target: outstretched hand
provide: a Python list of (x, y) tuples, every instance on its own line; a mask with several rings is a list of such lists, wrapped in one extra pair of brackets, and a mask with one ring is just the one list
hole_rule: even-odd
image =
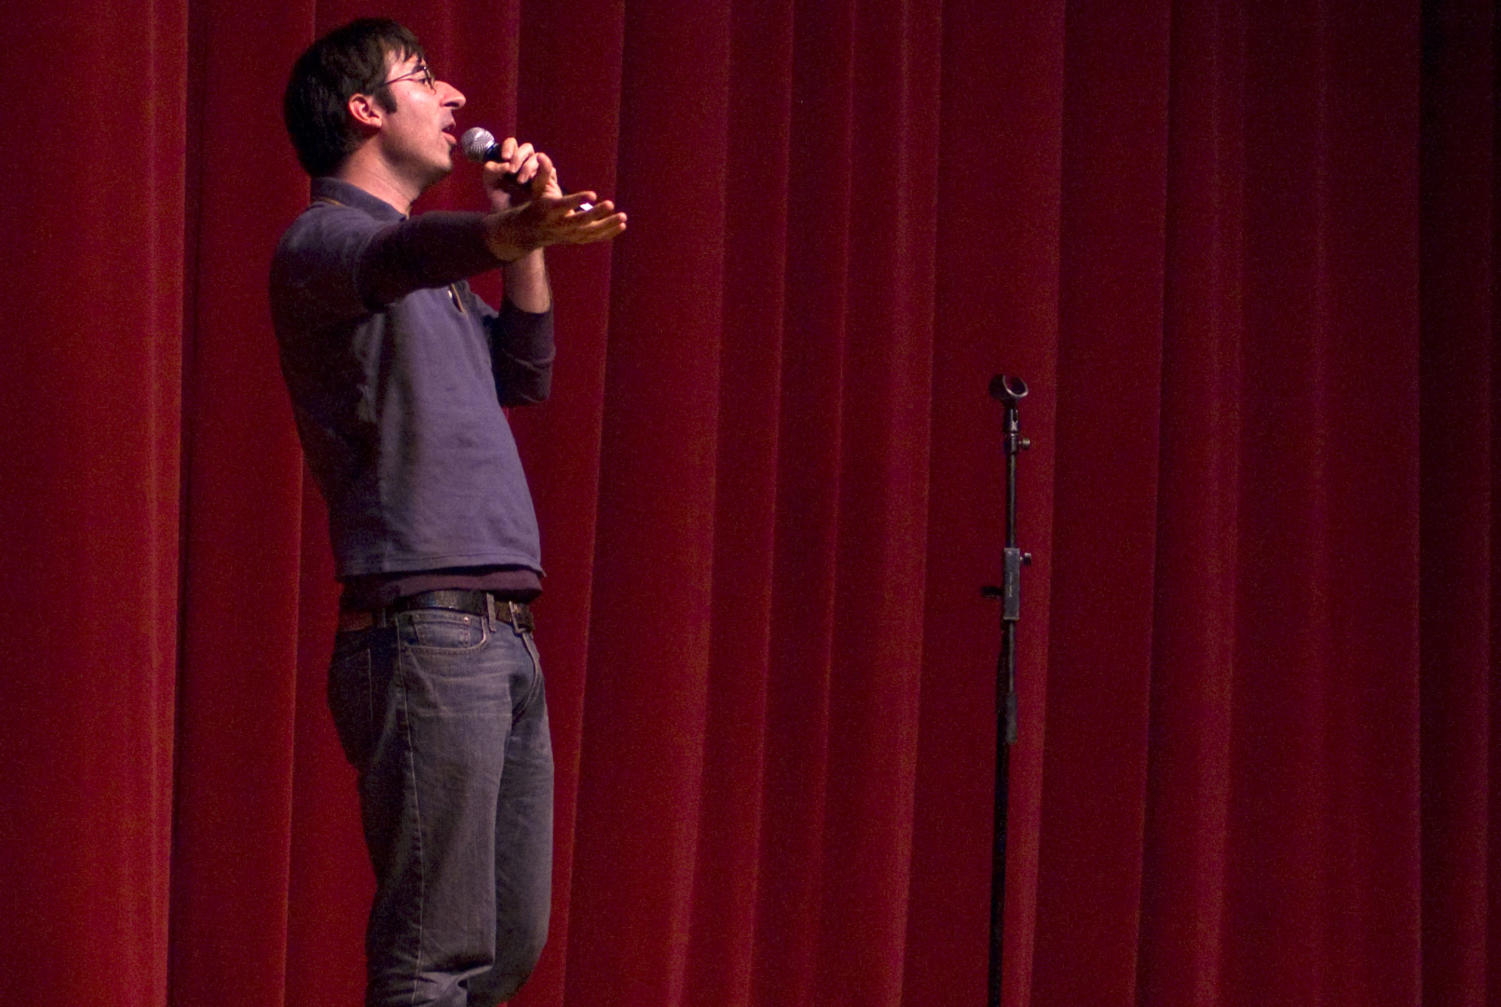
[(626, 229), (627, 217), (608, 200), (599, 200), (594, 192), (563, 193), (550, 157), (528, 144), (518, 144), (513, 136), (501, 142), (501, 160), (484, 165), (484, 181), (494, 212), (487, 219), (487, 239), (491, 252), (504, 261), (512, 261), (530, 252), (554, 244), (584, 244), (612, 239)]

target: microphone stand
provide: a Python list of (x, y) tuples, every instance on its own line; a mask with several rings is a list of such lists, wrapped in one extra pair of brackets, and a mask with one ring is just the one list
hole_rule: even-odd
[(1007, 819), (1009, 796), (1009, 750), (1017, 736), (1017, 709), (1015, 685), (1015, 629), (1020, 617), (1020, 579), (1022, 566), (1031, 563), (1031, 555), (1017, 547), (1017, 462), (1020, 452), (1030, 447), (1030, 441), (1020, 435), (1018, 402), (1028, 394), (1027, 384), (1018, 377), (995, 374), (990, 382), (989, 395), (1003, 404), (1005, 413), (1006, 495), (1003, 585), (982, 587), (983, 596), (1001, 599), (1002, 646), (997, 665), (997, 733), (990, 931), (988, 1007), (999, 1007), (1001, 998), (1004, 892), (1006, 868)]

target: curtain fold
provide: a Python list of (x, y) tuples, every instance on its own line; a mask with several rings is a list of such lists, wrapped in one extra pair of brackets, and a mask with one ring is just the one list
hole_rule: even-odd
[[(306, 190), (294, 163), (267, 164), (250, 152), (279, 128), (283, 75), (259, 69), (278, 66), (287, 41), (309, 30), (308, 10), (292, 7), (273, 14), (253, 9), (194, 5), (188, 19), (189, 82), (186, 327), (191, 334), (184, 377), (183, 611), (173, 830), (172, 973), (168, 1003), (210, 1003), (231, 988), (248, 1003), (271, 1003), (282, 997), (286, 976), (297, 676), (299, 596), (298, 591), (302, 464), (266, 320), (265, 266), (282, 226), (306, 204)], [(239, 59), (214, 58), (230, 51)]]
[(1424, 19), (1421, 102), (1420, 351), (1420, 640), (1423, 992), (1425, 1001), (1439, 1001), (1466, 990), (1466, 1003), (1492, 1002), (1501, 994), (1501, 979), (1490, 963), (1497, 948), (1494, 920), (1500, 891), (1496, 883), (1498, 837), (1488, 782), (1499, 749), (1495, 741), (1498, 595), (1496, 502), (1498, 497), (1497, 380), (1498, 338), (1494, 300), (1497, 283), (1495, 187), (1495, 11), (1492, 4), (1455, 2), (1436, 6)]
[[(558, 5), (450, 1), (395, 9), (467, 100), (459, 121), (529, 138), (554, 155), (568, 188), (593, 188), (630, 212), (630, 230), (611, 246), (550, 251), (561, 343), (553, 400), (511, 413), (541, 520), (548, 590), (537, 607), (559, 773), (552, 940), (518, 1004), (840, 1005), (977, 1003), (986, 982), (999, 613), (979, 588), (1000, 578), (1004, 455), (993, 373), (1025, 378), (1020, 469), (1020, 738), (1010, 754), (1004, 1004), (1487, 1003), (1495, 999), (1498, 837), (1492, 815), (1497, 604), (1495, 12), (1481, 0), (1150, 3), (738, 0), (683, 9), (607, 0)], [(17, 428), (1, 458), (10, 576), (0, 594), (13, 628), (40, 611), (68, 613), (34, 653), (18, 633), (5, 663), (2, 969), (5, 1004), (357, 1004), (369, 878), (353, 785), (322, 699), (336, 606), (324, 510), (298, 453), (265, 306), (266, 267), (277, 236), (308, 198), (278, 114), (289, 63), (314, 36), (366, 11), (344, 1), (271, 10), (124, 0), (106, 13), (68, 1), (22, 15), (3, 218), (18, 269), (3, 302), (21, 327), (5, 347), (4, 412)], [(461, 164), (423, 205), (474, 206), (475, 168)]]
[[(588, 643), (588, 668), (611, 668), (609, 675), (588, 674), (584, 707), (568, 947), (568, 1003), (587, 1003), (603, 988), (624, 1000), (673, 1001), (682, 987), (684, 963), (677, 949), (688, 927), (707, 696), (708, 600), (712, 561), (719, 307), (724, 254), (722, 232), (728, 15), (720, 6), (673, 10), (643, 6), (626, 8), (623, 26), (619, 149), (643, 154), (621, 158), (615, 196), (631, 215), (629, 237), (614, 248)], [(659, 64), (647, 54), (674, 52), (678, 58)]]
[(186, 49), (183, 44), (186, 4), (156, 3), (151, 16), (109, 22), (82, 8), (33, 7), (12, 12), (11, 90), (1, 162), (0, 228), (10, 265), (0, 303), (11, 329), (0, 347), (0, 407), (6, 420), (5, 450), (0, 452), (0, 519), (5, 530), (0, 605), (11, 642), (0, 665), (6, 696), (0, 707), (0, 907), (0, 998), (13, 1002), (86, 1003), (105, 991), (128, 990), (121, 1003), (164, 1002), (168, 970), (167, 944), (177, 650), (179, 485), (183, 343)]

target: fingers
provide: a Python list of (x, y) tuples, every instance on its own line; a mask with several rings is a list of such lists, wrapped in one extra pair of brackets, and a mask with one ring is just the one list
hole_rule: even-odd
[(508, 136), (501, 142), (500, 149), (501, 165), (509, 172), (514, 171), (517, 165), (517, 155), (521, 146), (514, 136)]
[(626, 214), (614, 210), (613, 204), (605, 202), (586, 211), (577, 209), (577, 196), (564, 199), (543, 199), (487, 217), (487, 242), (492, 253), (503, 262), (511, 262), (532, 251), (559, 244), (588, 244), (612, 239), (624, 231), (627, 225)]
[(519, 146), (512, 160), (513, 169), (518, 181), (528, 186), (537, 175), (540, 168), (540, 159), (538, 154), (528, 142)]
[(616, 210), (613, 203), (608, 200), (596, 202), (597, 196), (592, 192), (581, 192), (562, 197), (541, 199), (522, 209), (523, 214), (533, 214), (531, 226), (540, 245), (567, 244), (584, 244), (613, 238), (626, 228), (627, 215)]
[(485, 182), (492, 187), (503, 179), (512, 178), (512, 172), (507, 163), (494, 161), (484, 163), (482, 169)]
[(555, 201), (556, 205), (568, 212), (585, 212), (599, 209), (594, 204), (598, 197), (594, 192), (580, 192), (557, 197)]
[[(559, 243), (582, 244), (612, 239), (625, 230), (627, 225), (627, 214), (616, 210), (612, 201), (606, 200), (595, 202), (597, 197), (593, 192), (575, 193), (558, 202), (567, 208), (556, 229), (555, 240)], [(591, 204), (587, 210), (579, 208)]]
[(626, 229), (627, 223), (625, 214), (613, 214), (603, 219), (592, 222), (579, 228), (568, 240), (573, 244), (584, 244), (610, 240), (616, 237)]
[(556, 170), (549, 156), (542, 152), (536, 150), (528, 161), (528, 167), (532, 167), (532, 174), (528, 175), (518, 172), (518, 178), (525, 183), (529, 183), (534, 192), (557, 196), (562, 194), (557, 182)]
[(556, 180), (557, 175), (555, 166), (547, 154), (537, 149), (530, 143), (519, 142), (515, 137), (507, 137), (500, 143), (500, 161), (490, 163), (499, 165), (503, 172), (514, 175), (519, 182), (529, 186), (534, 179), (541, 178), (548, 184)]
[(506, 173), (514, 174), (519, 182), (527, 185), (537, 175), (546, 156), (535, 150), (531, 143), (521, 143), (514, 137), (507, 137), (501, 142), (500, 151), (501, 161), (498, 162)]
[(484, 167), (483, 178), (486, 191), (490, 194), (492, 205), (497, 209), (503, 209), (515, 204), (528, 202), (534, 197), (530, 187), (520, 182), (504, 162), (489, 162)]

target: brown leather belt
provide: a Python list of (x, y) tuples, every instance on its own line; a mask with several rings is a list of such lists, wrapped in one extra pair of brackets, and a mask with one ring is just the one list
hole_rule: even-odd
[(441, 589), (421, 592), (400, 599), (380, 610), (340, 608), (338, 627), (340, 632), (358, 631), (389, 624), (392, 618), (401, 612), (424, 609), (439, 609), (484, 616), (493, 614), (496, 620), (529, 632), (534, 629), (534, 619), (528, 604), (481, 590)]

